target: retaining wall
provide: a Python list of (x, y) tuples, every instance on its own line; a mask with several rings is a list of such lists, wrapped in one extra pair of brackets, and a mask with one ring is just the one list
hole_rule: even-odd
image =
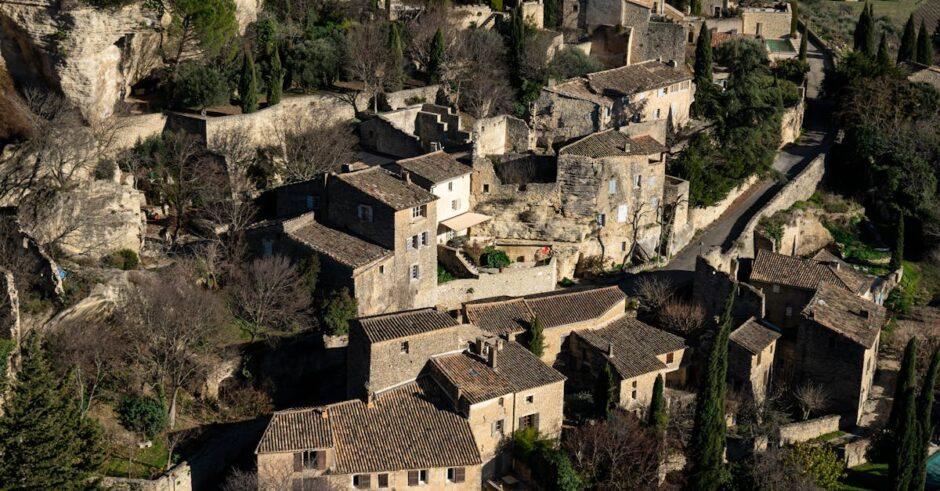
[(694, 230), (699, 230), (706, 227), (716, 220), (740, 197), (752, 186), (760, 180), (756, 174), (747, 179), (740, 185), (732, 189), (724, 199), (718, 203), (712, 206), (703, 208), (694, 208), (690, 209), (688, 222), (691, 224)]
[(479, 279), (459, 279), (438, 285), (437, 298), (438, 304), (448, 309), (457, 309), (464, 303), (476, 300), (501, 296), (520, 296), (551, 291), (555, 289), (557, 282), (557, 270), (554, 257), (548, 264), (540, 266), (530, 267), (508, 268), (500, 273), (491, 274), (481, 273)]
[(192, 472), (187, 462), (182, 462), (171, 469), (161, 476), (152, 480), (109, 477), (102, 479), (103, 486), (107, 489), (123, 491), (190, 491), (193, 489), (192, 482)]
[(839, 431), (840, 426), (841, 417), (837, 415), (829, 415), (810, 420), (782, 425), (779, 429), (778, 441), (782, 445), (805, 442), (826, 434)]

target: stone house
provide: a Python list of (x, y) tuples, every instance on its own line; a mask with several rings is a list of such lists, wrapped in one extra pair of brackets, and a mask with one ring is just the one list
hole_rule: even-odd
[(433, 381), (424, 378), (403, 385), (364, 401), (356, 399), (320, 407), (279, 411), (274, 413), (256, 449), (259, 489), (269, 490), (346, 489), (398, 489), (421, 486), (431, 489), (481, 490), (481, 457), (468, 421), (452, 410), (444, 393)]
[(337, 174), (331, 174), (311, 181), (290, 186), (277, 201), (278, 211), (295, 212), (306, 208), (312, 210), (299, 217), (263, 223), (250, 232), (249, 237), (259, 255), (269, 255), (277, 252), (299, 260), (316, 253), (322, 261), (321, 275), (324, 285), (334, 288), (346, 287), (358, 302), (358, 314), (365, 315), (435, 305), (437, 254), (435, 241), (437, 225), (436, 210), (437, 197), (407, 180), (401, 180), (378, 166)]
[(453, 156), (442, 151), (438, 151), (417, 157), (400, 160), (389, 165), (389, 169), (404, 179), (407, 175), (411, 181), (438, 197), (437, 218), (437, 244), (443, 244), (457, 236), (466, 236), (469, 228), (486, 221), (490, 218), (470, 211), (471, 168), (461, 163)]
[(462, 308), (466, 318), (485, 333), (511, 340), (524, 341), (533, 319), (537, 319), (542, 326), (545, 346), (541, 360), (552, 367), (562, 354), (568, 350), (568, 340), (571, 332), (598, 328), (624, 316), (626, 309), (626, 297), (617, 286), (610, 287), (546, 293), (516, 298), (468, 303)]
[(540, 142), (551, 143), (567, 141), (611, 128), (617, 128), (635, 123), (659, 120), (668, 120), (674, 129), (688, 124), (695, 90), (692, 80), (692, 72), (679, 57), (677, 61), (662, 61), (652, 60), (577, 77), (543, 88), (539, 97), (532, 105), (532, 125)]
[(886, 309), (847, 290), (831, 283), (822, 283), (802, 312), (797, 337), (798, 376), (803, 380), (820, 385), (828, 396), (827, 412), (844, 415), (843, 422), (851, 421), (853, 425), (858, 423), (865, 402), (870, 395), (876, 369), (880, 335), (886, 320)]
[[(679, 216), (668, 212), (676, 203), (666, 201), (672, 188), (665, 175), (665, 145), (648, 135), (633, 136), (610, 130), (593, 134), (560, 149), (557, 156), (529, 153), (475, 158), (472, 188), (476, 211), (491, 216), (491, 220), (473, 229), (472, 236), (480, 240), (514, 241), (520, 248), (525, 241), (540, 249), (547, 247), (555, 253), (564, 250), (576, 256), (600, 256), (608, 263), (619, 264), (636, 260), (643, 261), (661, 252), (663, 216)], [(671, 238), (673, 231), (685, 225), (685, 220), (666, 220), (666, 235)], [(570, 276), (571, 272), (559, 270), (560, 276)], [(667, 240), (670, 251), (678, 246)], [(570, 263), (562, 262), (560, 268)]]
[(453, 108), (427, 103), (420, 103), (395, 110), (379, 113), (359, 124), (360, 143), (364, 148), (384, 154), (402, 158), (414, 157), (446, 148), (459, 147), (470, 142), (470, 134), (461, 128), (461, 117)]
[(777, 39), (789, 36), (791, 23), (792, 11), (789, 2), (782, 2), (767, 6), (759, 6), (745, 7), (741, 9), (742, 34), (755, 36), (765, 39)]
[(440, 386), (457, 412), (468, 420), (482, 459), (484, 479), (503, 474), (510, 469), (509, 456), (501, 452), (506, 439), (519, 429), (532, 426), (543, 435), (553, 438), (560, 436), (562, 427), (565, 376), (546, 365), (526, 349), (517, 343), (493, 337), (480, 337), (465, 351), (433, 357), (429, 365), (430, 375)]
[(629, 410), (644, 411), (651, 403), (655, 379), (661, 375), (666, 384), (684, 385), (685, 381), (684, 370), (681, 366), (686, 347), (684, 340), (680, 337), (652, 327), (634, 318), (622, 317), (601, 328), (576, 331), (571, 334), (570, 353), (573, 368), (588, 374), (592, 378), (603, 377), (605, 364), (609, 364), (619, 384), (618, 404)]
[[(613, 67), (657, 59), (684, 60), (688, 26), (674, 20), (681, 20), (684, 15), (660, 0), (585, 0), (579, 8), (565, 9), (564, 14), (570, 17), (577, 15), (579, 27), (583, 28), (591, 39), (591, 52)], [(565, 24), (569, 24), (573, 21), (569, 20)]]
[(772, 382), (776, 345), (781, 333), (772, 327), (753, 317), (729, 334), (729, 340), (727, 377), (731, 387), (745, 393), (756, 401), (764, 401)]

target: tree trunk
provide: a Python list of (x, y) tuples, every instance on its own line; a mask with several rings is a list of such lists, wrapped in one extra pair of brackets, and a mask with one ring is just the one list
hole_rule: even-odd
[(168, 414), (169, 423), (168, 421), (169, 430), (175, 428), (177, 407), (177, 402), (179, 390), (180, 390), (178, 386), (173, 388)]

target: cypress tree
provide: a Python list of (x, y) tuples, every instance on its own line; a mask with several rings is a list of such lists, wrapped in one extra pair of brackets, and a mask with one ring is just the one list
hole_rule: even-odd
[(924, 65), (931, 65), (933, 60), (933, 55), (931, 39), (924, 20), (922, 20), (917, 38), (916, 57), (917, 62)]
[(916, 375), (917, 339), (913, 337), (906, 346), (902, 358), (901, 367), (898, 373), (892, 406), (889, 417), (888, 428), (897, 433), (898, 427), (899, 419), (904, 412), (904, 394), (908, 391), (913, 389)]
[(690, 5), (690, 14), (694, 16), (700, 16), (702, 13), (702, 4), (701, 0), (691, 0)]
[(530, 322), (527, 338), (527, 347), (529, 351), (539, 357), (543, 356), (545, 346), (543, 328), (540, 321), (537, 317), (533, 317)]
[(712, 83), (712, 72), (713, 56), (711, 44), (711, 34), (709, 29), (704, 24), (697, 39), (693, 69), (694, 67), (694, 81), (697, 87), (701, 87)]
[(12, 386), (11, 395), (5, 406), (5, 413), (0, 419), (0, 479), (5, 489), (67, 489), (84, 488), (89, 484), (88, 480), (100, 466), (103, 454), (97, 425), (91, 420), (82, 418), (74, 395), (70, 390), (69, 379), (62, 381), (50, 370), (37, 335), (33, 334), (27, 341), (24, 347), (22, 368)]
[(597, 417), (601, 419), (607, 419), (617, 403), (618, 395), (618, 383), (609, 362), (605, 362), (604, 368), (603, 372), (596, 377), (593, 393), (594, 406)]
[(428, 72), (430, 83), (438, 83), (440, 80), (440, 72), (443, 61), (444, 51), (444, 38), (442, 30), (438, 28), (432, 40), (428, 66)]
[(904, 217), (903, 213), (899, 213), (897, 222), (896, 239), (895, 245), (893, 249), (890, 263), (890, 267), (893, 271), (901, 268), (903, 263), (905, 227), (904, 224)]
[(723, 460), (726, 440), (725, 399), (727, 367), (728, 339), (731, 329), (733, 304), (738, 288), (736, 284), (726, 303), (725, 309), (713, 343), (708, 352), (706, 373), (696, 400), (694, 423), (690, 444), (690, 456), (691, 472), (687, 488), (697, 490), (714, 491), (720, 488), (727, 480), (728, 475)]
[(917, 471), (920, 445), (920, 434), (916, 414), (916, 401), (914, 388), (910, 387), (903, 395), (903, 409), (898, 415), (898, 426), (894, 438), (895, 444), (890, 458), (889, 471), (891, 489), (898, 491), (905, 491), (918, 489), (912, 485)]
[(911, 489), (924, 489), (926, 481), (926, 465), (931, 439), (935, 429), (934, 423), (932, 418), (934, 401), (934, 394), (940, 367), (940, 347), (934, 353), (929, 367), (924, 379), (918, 400), (917, 417), (920, 432), (916, 462), (916, 467), (912, 483)]
[(389, 85), (392, 91), (401, 89), (404, 78), (404, 61), (403, 46), (400, 29), (397, 23), (394, 22), (390, 24), (389, 35), (389, 45), (391, 72), (389, 79)]
[(513, 86), (518, 90), (522, 88), (524, 81), (522, 75), (522, 65), (525, 48), (525, 30), (524, 17), (520, 5), (513, 9), (511, 16), (508, 36), (510, 71)]
[(792, 0), (791, 3), (791, 16), (790, 33), (790, 37), (792, 38), (796, 37), (798, 30), (798, 4), (796, 0)]
[(279, 49), (275, 47), (272, 53), (271, 61), (269, 67), (267, 100), (268, 106), (272, 106), (278, 104), (282, 98), (285, 71), (282, 65), (279, 53)]
[(887, 68), (890, 64), (890, 60), (887, 46), (886, 35), (882, 34), (880, 41), (876, 59), (879, 66), (883, 68)]
[(252, 113), (257, 111), (258, 107), (258, 86), (257, 75), (253, 58), (249, 50), (244, 50), (243, 63), (239, 83), (239, 88), (240, 106), (243, 113)]
[(808, 37), (805, 27), (801, 39), (799, 50), (798, 59), (801, 61), (806, 62), (807, 58), (808, 44)]
[(866, 3), (861, 13), (854, 32), (854, 49), (873, 57), (875, 53), (875, 30), (873, 10), (870, 4)]
[(651, 403), (649, 408), (648, 421), (649, 426), (655, 429), (660, 435), (664, 431), (668, 421), (664, 396), (664, 383), (662, 375), (658, 375), (654, 384)]
[(937, 23), (934, 30), (932, 37), (933, 51), (940, 51), (940, 19), (938, 19)]
[(913, 15), (911, 15), (906, 24), (902, 36), (897, 59), (898, 63), (905, 62), (914, 61), (916, 57), (916, 36)]
[(560, 9), (560, 4), (561, 0), (545, 0), (544, 5), (543, 24), (546, 29), (550, 29), (558, 27), (560, 24), (560, 18), (561, 14)]

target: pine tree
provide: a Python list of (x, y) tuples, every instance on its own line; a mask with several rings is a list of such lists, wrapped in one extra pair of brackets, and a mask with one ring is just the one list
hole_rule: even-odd
[(792, 0), (791, 3), (791, 13), (790, 36), (791, 38), (795, 38), (797, 34), (798, 30), (798, 4), (796, 0)]
[(899, 213), (897, 223), (895, 247), (893, 248), (889, 267), (893, 270), (896, 270), (902, 268), (904, 253), (904, 244), (905, 234), (904, 213)]
[(98, 428), (93, 420), (82, 418), (75, 396), (69, 389), (71, 380), (60, 381), (49, 367), (41, 347), (38, 335), (32, 335), (25, 343), (22, 368), (12, 386), (11, 395), (5, 406), (5, 413), (0, 419), (0, 480), (4, 489), (73, 489), (87, 487), (89, 479), (100, 466), (103, 456)]
[(732, 314), (734, 299), (737, 294), (736, 284), (726, 303), (725, 309), (713, 343), (708, 352), (706, 373), (696, 400), (694, 423), (690, 444), (690, 454), (691, 474), (687, 486), (691, 489), (710, 491), (718, 490), (727, 480), (728, 474), (723, 461), (726, 437), (725, 408), (724, 404), (726, 388), (728, 341), (732, 323)]
[(879, 45), (876, 59), (879, 66), (883, 68), (886, 68), (890, 66), (890, 59), (888, 51), (887, 44), (886, 35), (882, 34)]
[(272, 106), (278, 104), (282, 98), (285, 72), (282, 65), (278, 48), (276, 46), (273, 50), (269, 67), (269, 71), (267, 85), (268, 90), (267, 95), (267, 100), (268, 106)]
[(875, 52), (875, 26), (874, 22), (873, 9), (870, 4), (866, 3), (861, 13), (854, 32), (854, 49), (867, 55), (874, 56)]
[(401, 89), (404, 79), (404, 59), (403, 46), (399, 24), (394, 22), (390, 24), (389, 35), (389, 45), (391, 72), (389, 78), (389, 86), (391, 90), (396, 91)]
[(252, 113), (258, 111), (258, 87), (257, 74), (253, 58), (250, 51), (246, 49), (244, 52), (243, 63), (239, 83), (239, 90), (240, 106), (243, 113)]
[(668, 422), (668, 416), (666, 409), (664, 394), (664, 383), (662, 375), (658, 375), (653, 387), (653, 391), (651, 403), (649, 407), (648, 422), (649, 426), (655, 429), (660, 435), (664, 431)]
[(598, 418), (603, 419), (607, 419), (617, 403), (618, 395), (618, 383), (609, 362), (605, 362), (604, 368), (603, 372), (596, 377), (593, 392), (594, 409)]
[(694, 67), (694, 82), (698, 88), (713, 83), (712, 78), (712, 74), (713, 56), (711, 44), (711, 34), (709, 29), (704, 24), (697, 39), (693, 69)]
[(902, 357), (901, 366), (897, 376), (893, 402), (891, 410), (889, 415), (888, 428), (897, 434), (899, 419), (905, 410), (904, 405), (904, 395), (907, 391), (912, 390), (915, 382), (916, 374), (917, 338), (912, 338), (906, 346)]
[(905, 26), (902, 36), (897, 59), (898, 63), (905, 62), (914, 61), (916, 57), (916, 34), (914, 24), (913, 13), (909, 18)]
[(526, 346), (529, 351), (539, 357), (543, 356), (545, 344), (543, 326), (537, 317), (533, 317), (530, 322), (528, 327), (527, 340)]
[(440, 80), (440, 71), (442, 67), (445, 47), (444, 44), (444, 36), (442, 30), (438, 27), (432, 40), (428, 66), (428, 72), (430, 83), (438, 83)]
[(806, 29), (804, 28), (801, 39), (799, 50), (798, 59), (803, 62), (807, 62), (808, 41), (808, 37)]
[(701, 16), (702, 12), (702, 0), (691, 0), (690, 5), (690, 14), (694, 16)]
[(917, 63), (930, 66), (933, 59), (932, 42), (924, 20), (922, 20), (917, 38), (916, 59)]
[(926, 481), (926, 465), (930, 444), (935, 428), (932, 417), (934, 402), (934, 394), (940, 369), (940, 347), (934, 353), (929, 367), (924, 379), (918, 401), (917, 415), (919, 435), (919, 445), (915, 471), (912, 483), (911, 489), (924, 489)]

